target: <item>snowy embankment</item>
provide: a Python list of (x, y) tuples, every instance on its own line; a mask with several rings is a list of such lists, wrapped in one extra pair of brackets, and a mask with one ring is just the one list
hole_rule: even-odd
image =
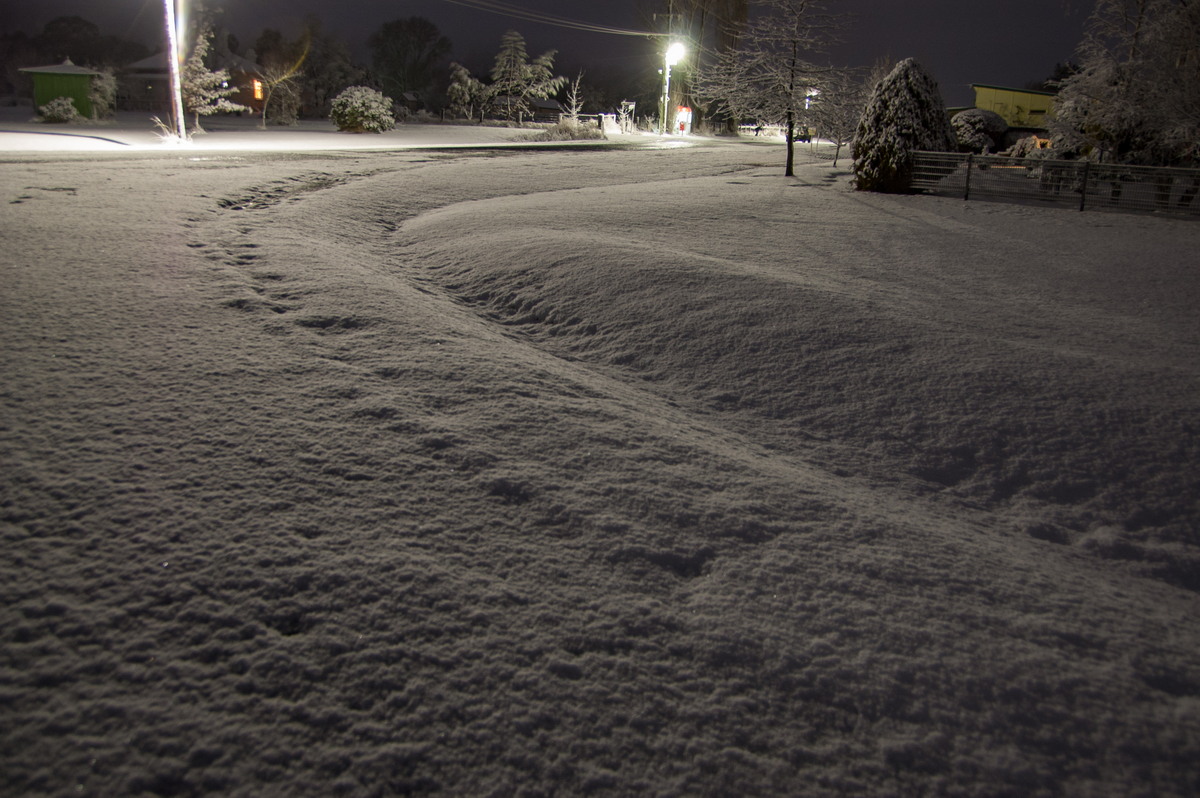
[(4, 163), (4, 212), (0, 530), (8, 557), (2, 572), (2, 791), (23, 794), (400, 794), (1190, 795), (1200, 779), (1200, 637), (1198, 630), (1200, 359), (1198, 226), (1175, 220), (855, 194), (827, 164), (780, 178), (778, 147), (723, 145), (664, 151), (62, 159)]

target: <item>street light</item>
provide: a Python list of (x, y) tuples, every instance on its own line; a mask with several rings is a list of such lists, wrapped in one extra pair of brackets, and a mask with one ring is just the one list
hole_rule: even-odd
[(664, 76), (661, 119), (660, 128), (660, 135), (666, 133), (668, 126), (669, 90), (671, 67), (678, 63), (683, 57), (686, 51), (685, 46), (679, 42), (673, 42), (668, 48), (665, 55), (664, 63), (665, 67), (663, 71)]
[(168, 57), (171, 86), (171, 94), (172, 108), (175, 125), (174, 134), (181, 143), (186, 141), (185, 120), (182, 99), (182, 89), (180, 69), (180, 46), (175, 11), (175, 0), (164, 0), (168, 45)]

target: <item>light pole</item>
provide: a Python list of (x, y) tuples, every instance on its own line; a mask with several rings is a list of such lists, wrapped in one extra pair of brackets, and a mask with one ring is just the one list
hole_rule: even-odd
[(174, 134), (181, 143), (186, 141), (186, 134), (184, 113), (182, 99), (182, 89), (180, 69), (180, 52), (179, 33), (176, 21), (175, 8), (175, 0), (164, 0), (168, 45), (168, 57), (171, 88), (172, 114), (174, 118), (175, 127)]
[(665, 55), (663, 72), (664, 78), (660, 130), (660, 136), (668, 131), (669, 91), (671, 67), (678, 63), (686, 52), (683, 44), (679, 42), (673, 42), (668, 48)]

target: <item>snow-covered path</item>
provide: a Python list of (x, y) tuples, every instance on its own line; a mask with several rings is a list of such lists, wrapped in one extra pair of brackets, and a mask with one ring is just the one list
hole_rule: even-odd
[(724, 144), (677, 150), (586, 152), (223, 154), (88, 159), (33, 156), (5, 163), (0, 413), (0, 529), (9, 558), (1, 571), (3, 791), (24, 794), (403, 794), (1189, 795), (1200, 782), (1200, 635), (1197, 631), (1200, 336), (1195, 258), (1200, 231), (1183, 221), (855, 194), (829, 165), (806, 164), (795, 181), (780, 177), (776, 147)]

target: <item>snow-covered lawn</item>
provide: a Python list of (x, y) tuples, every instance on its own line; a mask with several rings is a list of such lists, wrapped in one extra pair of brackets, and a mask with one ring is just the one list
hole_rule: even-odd
[(171, 795), (1194, 795), (1200, 778), (1200, 327), (1199, 226), (1183, 220), (853, 193), (845, 171), (812, 162), (783, 178), (781, 145), (749, 142), (602, 151), (1, 153), (0, 530), (0, 793)]

